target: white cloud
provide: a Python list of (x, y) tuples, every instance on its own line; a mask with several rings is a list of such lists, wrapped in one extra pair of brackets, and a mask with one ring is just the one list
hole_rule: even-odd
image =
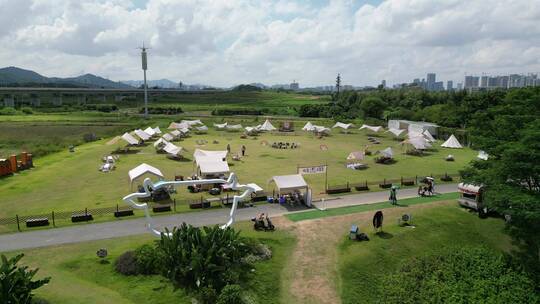
[(0, 63), (33, 69), (46, 75), (71, 76), (82, 71), (94, 73), (116, 79), (140, 79), (137, 47), (144, 42), (151, 47), (149, 77), (154, 78), (169, 78), (189, 83), (205, 83), (217, 85), (229, 85), (246, 82), (282, 83), (297, 80), (303, 85), (331, 84), (337, 72), (341, 72), (345, 82), (358, 85), (377, 84), (382, 79), (392, 82), (408, 81), (432, 71), (438, 73), (439, 78), (462, 81), (463, 73), (540, 72), (539, 50), (540, 40), (540, 5), (538, 1), (518, 0), (512, 1), (498, 0), (486, 1), (450, 0), (445, 1), (415, 0), (388, 0), (376, 5), (357, 5), (351, 0), (333, 0), (319, 7), (303, 1), (195, 0), (149, 0), (146, 6), (136, 6), (127, 0), (33, 0), (0, 0), (0, 6), (6, 18), (0, 19), (0, 42), (4, 46), (0, 54)]

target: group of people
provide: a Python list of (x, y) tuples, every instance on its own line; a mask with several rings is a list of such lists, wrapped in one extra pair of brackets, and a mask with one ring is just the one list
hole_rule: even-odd
[[(246, 147), (247, 146), (243, 145), (241, 147), (241, 153), (242, 157), (245, 156), (246, 151)], [(230, 144), (227, 144), (227, 149), (229, 155), (231, 152), (231, 148)]]
[(251, 219), (254, 223), (254, 229), (257, 230), (273, 230), (276, 228), (275, 227), (272, 222), (268, 216), (268, 214), (262, 213), (258, 213), (256, 217)]
[(431, 196), (435, 193), (434, 186), (434, 180), (429, 178), (427, 178), (424, 184), (425, 185), (420, 185), (418, 189), (418, 195), (423, 197), (426, 196)]
[(272, 148), (281, 149), (293, 149), (298, 148), (299, 145), (298, 144), (293, 142), (294, 143), (284, 142), (275, 142), (272, 144)]

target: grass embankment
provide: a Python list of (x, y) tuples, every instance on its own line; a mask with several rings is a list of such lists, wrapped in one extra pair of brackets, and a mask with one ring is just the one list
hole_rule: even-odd
[[(114, 271), (114, 260), (122, 253), (154, 240), (149, 234), (131, 237), (121, 238), (58, 246), (24, 251), (25, 256), (21, 263), (36, 267), (40, 267), (38, 277), (51, 276), (52, 280), (48, 285), (38, 290), (36, 295), (45, 299), (52, 303), (191, 303), (191, 299), (183, 289), (173, 290), (171, 283), (161, 276), (123, 276)], [(248, 280), (242, 284), (251, 298), (255, 299), (257, 303), (275, 303), (287, 297), (286, 282), (281, 278), (289, 256), (294, 246), (295, 240), (291, 234), (283, 231), (277, 231), (270, 233), (252, 231), (251, 223), (240, 223), (235, 227), (242, 230), (241, 236), (256, 238), (272, 248), (273, 257), (269, 260), (257, 263), (254, 272), (250, 274)], [(111, 264), (101, 264), (96, 256), (96, 251), (101, 248), (107, 248), (109, 255), (107, 259)]]
[[(127, 172), (142, 163), (146, 163), (161, 169), (167, 179), (173, 179), (175, 175), (190, 176), (195, 170), (191, 155), (196, 148), (211, 150), (225, 150), (228, 143), (232, 146), (232, 154), (239, 153), (242, 145), (247, 146), (247, 156), (240, 161), (229, 161), (231, 171), (237, 173), (242, 183), (256, 183), (271, 193), (275, 185), (267, 183), (272, 176), (278, 175), (295, 174), (298, 165), (311, 165), (328, 164), (328, 180), (331, 185), (359, 182), (367, 180), (375, 181), (403, 176), (456, 173), (475, 157), (475, 152), (469, 149), (453, 150), (442, 148), (435, 144), (435, 149), (422, 157), (403, 154), (399, 142), (391, 138), (386, 134), (380, 137), (381, 145), (370, 146), (373, 151), (391, 146), (395, 152), (396, 163), (391, 165), (376, 164), (373, 160), (374, 156), (368, 156), (363, 162), (369, 165), (368, 169), (360, 171), (345, 168), (347, 154), (351, 152), (363, 149), (368, 142), (366, 134), (360, 131), (349, 134), (342, 134), (336, 131), (328, 138), (318, 139), (311, 134), (300, 131), (293, 135), (264, 134), (255, 139), (241, 139), (240, 134), (212, 130), (206, 135), (195, 135), (175, 144), (186, 149), (186, 161), (174, 161), (167, 159), (165, 155), (156, 153), (151, 143), (144, 147), (133, 149), (137, 154), (122, 155), (115, 171), (106, 174), (98, 171), (102, 158), (110, 153), (116, 147), (105, 145), (108, 139), (79, 146), (74, 153), (64, 151), (36, 159), (34, 169), (0, 180), (0, 217), (19, 215), (48, 214), (52, 211), (69, 211), (105, 207), (112, 207), (122, 203), (120, 198), (131, 192), (129, 185)], [(324, 189), (325, 174), (305, 175), (305, 179), (312, 188), (315, 197), (320, 197)], [(200, 199), (201, 194), (190, 194), (184, 189), (178, 189), (178, 193), (173, 196), (178, 202), (177, 209), (188, 209), (186, 199)], [(266, 142), (270, 143), (279, 141), (300, 143), (300, 149), (275, 149), (261, 143)], [(444, 157), (451, 153), (457, 161), (451, 162), (444, 161)], [(244, 125), (254, 125), (261, 122), (252, 120), (244, 122)], [(198, 145), (197, 140), (207, 140), (206, 144)], [(329, 150), (321, 150), (320, 145), (326, 145)], [(166, 125), (161, 122), (160, 127), (165, 131)], [(296, 129), (302, 128), (299, 122)]]
[[(372, 210), (377, 210), (397, 207), (392, 205), (388, 201), (384, 202), (343, 207), (324, 210), (316, 210), (287, 214), (286, 217), (294, 222), (313, 219), (357, 213)], [(459, 198), (459, 193), (446, 193), (430, 197), (419, 197), (404, 199), (398, 201), (398, 207), (406, 207), (414, 205)]]
[(377, 303), (380, 296), (385, 290), (385, 286), (381, 284), (383, 277), (388, 274), (397, 271), (403, 263), (412, 257), (432, 253), (452, 247), (475, 246), (483, 245), (497, 250), (508, 251), (512, 248), (510, 238), (503, 233), (504, 221), (497, 218), (479, 219), (476, 213), (470, 213), (459, 207), (454, 202), (423, 210), (418, 208), (412, 212), (414, 228), (397, 226), (397, 220), (400, 213), (391, 215), (390, 211), (385, 213), (384, 235), (378, 236), (369, 231), (373, 231), (370, 217), (358, 223), (361, 231), (368, 232), (370, 238), (370, 242), (357, 242), (349, 241), (344, 234), (339, 249), (339, 271), (340, 285), (339, 292), (343, 303)]

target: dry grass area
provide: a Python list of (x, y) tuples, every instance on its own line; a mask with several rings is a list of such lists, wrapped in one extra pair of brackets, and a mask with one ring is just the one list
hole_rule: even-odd
[[(348, 236), (348, 232), (352, 224), (358, 224), (361, 231), (366, 232), (370, 238), (377, 238), (371, 225), (372, 218), (375, 210), (361, 213), (303, 221), (293, 223), (283, 217), (275, 220), (278, 227), (290, 230), (297, 237), (297, 245), (289, 262), (288, 272), (291, 300), (295, 303), (325, 303), (331, 304), (342, 303), (338, 292), (339, 288), (338, 257), (339, 244)], [(395, 225), (397, 220), (404, 211), (403, 207), (384, 209), (385, 225)], [(444, 205), (455, 204), (454, 201), (423, 204), (407, 207), (407, 212), (416, 213), (420, 210), (430, 209)]]

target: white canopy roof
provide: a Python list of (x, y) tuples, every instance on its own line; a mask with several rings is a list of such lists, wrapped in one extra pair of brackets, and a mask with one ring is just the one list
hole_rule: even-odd
[(263, 131), (272, 131), (277, 129), (272, 125), (268, 119), (262, 124), (263, 125), (258, 126), (258, 130)]
[(219, 160), (211, 159), (213, 160), (207, 159), (206, 160), (199, 162), (198, 165), (201, 174), (224, 174), (229, 172), (229, 167), (227, 163), (227, 162)]
[(185, 123), (181, 123), (171, 122), (171, 123), (168, 128), (169, 129), (187, 129), (191, 126), (189, 124)]
[(162, 138), (168, 141), (172, 141), (174, 138), (175, 137), (171, 134), (167, 133), (163, 135)]
[(143, 131), (146, 133), (151, 136), (154, 136), (156, 133), (154, 129), (150, 127), (148, 127)]
[(360, 130), (364, 129), (368, 129), (374, 132), (378, 132), (384, 129), (383, 128), (382, 126), (372, 126), (364, 124), (359, 128)]
[(312, 131), (313, 125), (312, 123), (308, 121), (302, 129), (302, 130), (307, 131)]
[(389, 128), (387, 132), (391, 132), (394, 136), (398, 137), (402, 135), (406, 130), (405, 129), (401, 129)]
[(484, 160), (488, 160), (489, 156), (485, 151), (481, 150), (481, 152), (480, 150), (477, 156), (478, 159)]
[(236, 124), (238, 125), (227, 125), (226, 128), (232, 130), (238, 130), (242, 129), (242, 125), (240, 124)]
[(254, 183), (248, 183), (247, 186), (251, 187), (254, 191), (255, 193), (263, 191), (263, 188), (262, 188), (256, 184)]
[(182, 134), (181, 131), (177, 130), (172, 130), (174, 131), (168, 132), (175, 137), (177, 137), (181, 135)]
[(424, 150), (431, 147), (431, 145), (425, 138), (421, 137), (412, 137), (402, 142), (402, 144), (408, 144), (412, 145), (415, 149), (420, 150)]
[(195, 149), (193, 156), (195, 160), (195, 161), (198, 165), (201, 162), (208, 161), (206, 160), (223, 161), (227, 156), (228, 152), (227, 150), (221, 151), (210, 151), (198, 149)]
[(353, 151), (347, 156), (347, 160), (363, 160), (365, 157), (365, 152), (361, 151)]
[(203, 125), (203, 123), (198, 119), (196, 120), (182, 120), (181, 123), (186, 124), (191, 127), (192, 126), (199, 125)]
[(223, 129), (227, 127), (228, 123), (226, 121), (225, 123), (219, 124), (214, 123), (213, 126), (219, 129)]
[(430, 142), (435, 142), (435, 139), (429, 131), (429, 130), (426, 129), (422, 134), (423, 134), (426, 139)]
[(134, 132), (137, 136), (143, 140), (148, 140), (152, 137), (151, 136), (142, 130), (140, 129), (136, 129)]
[(178, 155), (180, 155), (183, 150), (182, 148), (175, 145), (169, 142), (164, 146), (163, 150), (169, 154), (177, 156)]
[(130, 179), (130, 183), (131, 183), (136, 179), (141, 176), (147, 173), (152, 174), (160, 178), (164, 177), (161, 171), (158, 169), (145, 163), (144, 163), (131, 170), (128, 173)]
[(251, 127), (247, 126), (249, 127), (245, 127), (245, 129), (248, 133), (255, 132), (257, 131), (256, 127)]
[(159, 127), (160, 126), (157, 126), (153, 129), (156, 134), (162, 134), (162, 132)]
[(440, 146), (444, 147), (449, 148), (462, 148), (462, 146), (454, 135), (453, 134)]
[(162, 137), (163, 138), (160, 138), (153, 143), (153, 145), (155, 148), (161, 145), (163, 146), (167, 144), (169, 142), (166, 140)]
[(391, 148), (392, 147), (388, 147), (388, 148), (379, 151), (382, 155), (388, 158), (393, 158), (393, 152)]
[(339, 122), (335, 122), (337, 123), (332, 127), (335, 128), (339, 128), (337, 127), (344, 129), (348, 129), (354, 126), (352, 123), (347, 124)]
[(208, 127), (204, 125), (200, 126), (195, 127), (196, 130), (200, 132), (203, 132), (208, 131)]
[(299, 189), (306, 189), (309, 187), (308, 186), (302, 175), (298, 174), (294, 174), (296, 175), (273, 176), (273, 180), (275, 183), (277, 187), (279, 192), (286, 191), (291, 191)]
[(130, 134), (126, 132), (120, 137), (124, 140), (130, 145), (135, 145), (139, 144), (139, 140), (138, 140)]
[(311, 131), (313, 131), (319, 133), (328, 133), (332, 130), (329, 128), (325, 128), (327, 127), (321, 126), (313, 125)]

